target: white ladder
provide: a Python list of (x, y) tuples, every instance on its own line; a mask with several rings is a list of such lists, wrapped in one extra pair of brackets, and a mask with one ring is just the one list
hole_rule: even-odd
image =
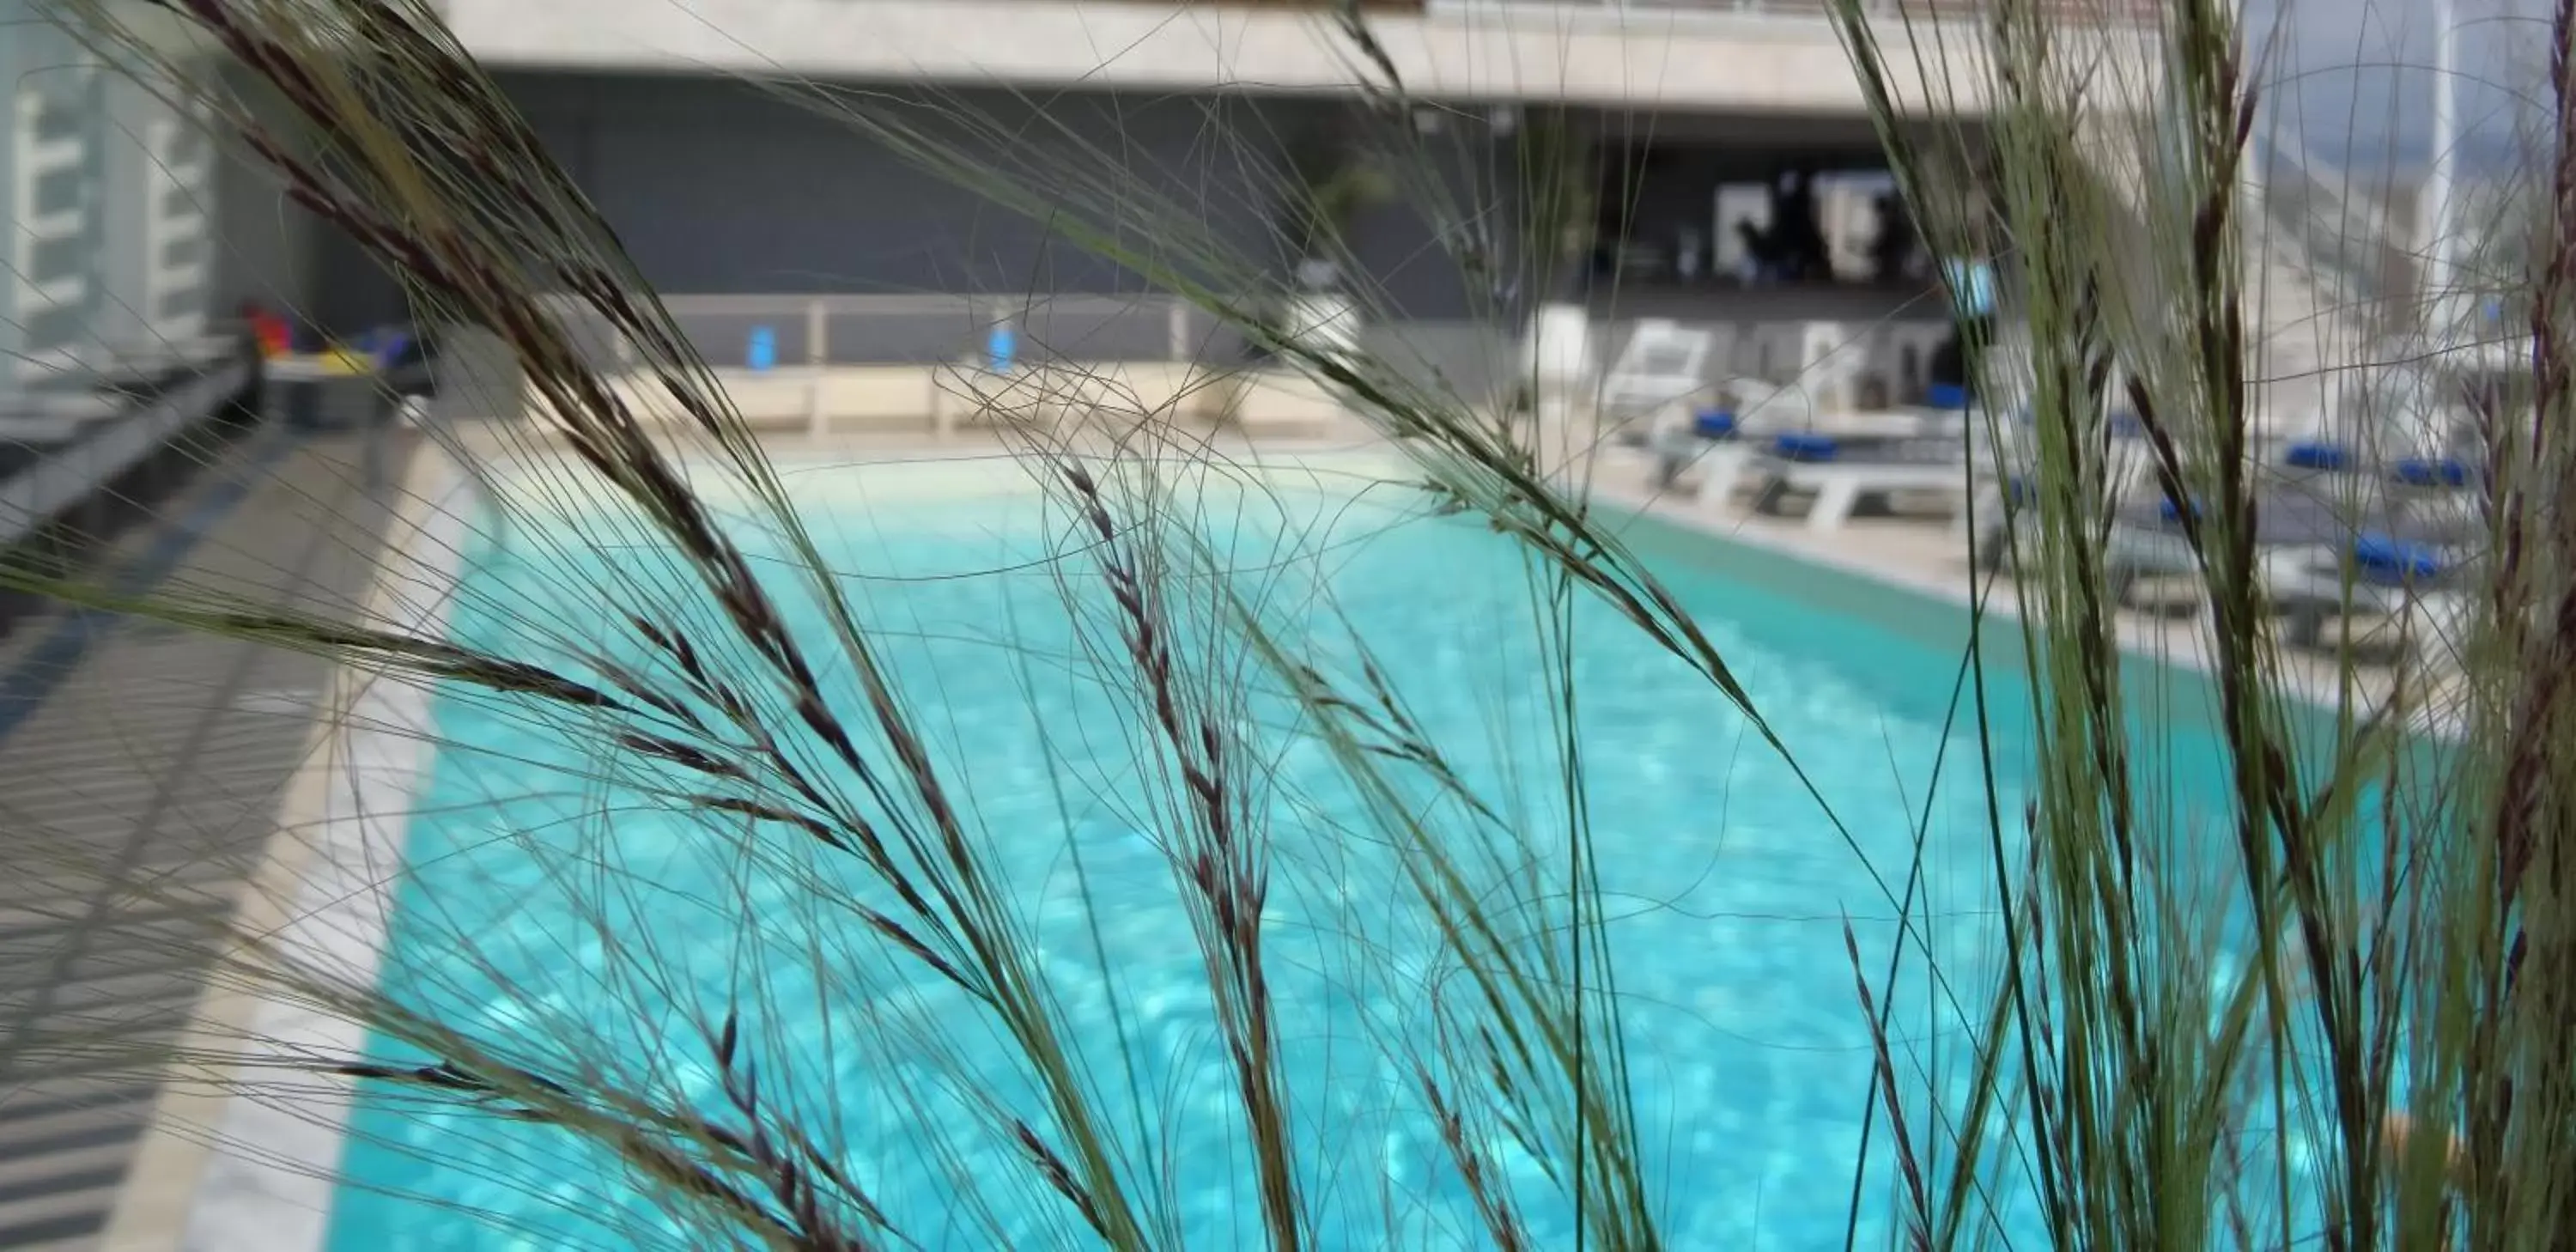
[[(98, 69), (87, 61), (19, 82), (13, 112), (10, 249), (9, 318), (20, 333), (35, 336), (66, 310), (85, 314), (92, 298), (91, 210), (97, 193), (90, 157), (94, 119), (88, 110)], [(84, 356), (77, 326), (66, 339), (31, 338), (15, 352), (14, 372), (20, 381), (42, 380), (79, 367)], [(40, 193), (45, 181), (62, 182), (67, 176), (78, 184), (70, 205), (48, 205)], [(75, 115), (71, 133), (47, 135), (65, 111)], [(68, 270), (56, 264), (68, 250), (77, 260)]]
[[(147, 198), (143, 220), (143, 316), (149, 335), (163, 343), (192, 339), (205, 334), (212, 275), (209, 259), (216, 244), (209, 219), (213, 169), (211, 140), (205, 135), (202, 109), (192, 108), (184, 114), (164, 112), (148, 121), (144, 135)], [(183, 247), (188, 253), (174, 263), (169, 253)]]

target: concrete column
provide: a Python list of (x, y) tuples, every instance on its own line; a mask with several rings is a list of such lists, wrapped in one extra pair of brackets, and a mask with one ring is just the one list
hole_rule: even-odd
[(91, 339), (111, 350), (131, 350), (151, 341), (154, 313), (146, 243), (154, 199), (156, 125), (169, 111), (141, 85), (117, 73), (103, 73), (95, 95), (101, 107), (92, 142), (97, 206), (94, 222), (97, 289), (91, 319)]
[(2434, 47), (2433, 93), (2430, 111), (2431, 163), (2421, 187), (2417, 215), (2417, 254), (2423, 258), (2423, 306), (2437, 345), (2446, 350), (2459, 344), (2470, 332), (2459, 288), (2460, 274), (2457, 266), (2460, 230), (2455, 213), (2455, 172), (2459, 130), (2456, 16), (2449, 0), (2434, 0)]

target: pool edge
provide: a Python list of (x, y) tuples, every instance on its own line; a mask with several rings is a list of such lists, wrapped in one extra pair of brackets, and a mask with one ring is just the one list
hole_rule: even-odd
[[(315, 1252), (326, 1242), (336, 1162), (345, 1138), (346, 1103), (334, 1100), (322, 1114), (299, 1114), (284, 1146), (273, 1136), (251, 1136), (265, 1160), (227, 1151), (227, 1128), (270, 1111), (252, 1094), (220, 1085), (243, 1067), (189, 1062), (231, 1043), (245, 1051), (277, 1036), (261, 1026), (305, 1025), (305, 1039), (358, 1049), (366, 1032), (354, 1023), (330, 1023), (316, 1033), (321, 1016), (235, 982), (214, 980), (203, 989), (173, 1062), (166, 1067), (134, 1161), (121, 1185), (100, 1240), (106, 1252)], [(371, 711), (369, 718), (318, 713), (278, 805), (267, 845), (239, 901), (230, 933), (290, 936), (281, 949), (300, 950), (317, 921), (344, 921), (369, 901), (327, 893), (309, 915), (290, 907), (312, 884), (307, 872), (324, 851), (398, 854), (403, 832), (384, 833), (388, 813), (401, 825), (406, 808), (376, 804), (381, 786), (351, 777), (345, 765), (382, 754), (371, 741), (400, 740), (404, 698), (425, 709), (428, 691), (347, 665), (334, 665), (321, 710)], [(469, 474), (436, 443), (418, 447), (398, 484), (406, 504), (388, 522), (381, 566), (370, 581), (362, 608), (365, 619), (442, 628), (462, 548), (452, 540), (464, 517), (454, 506), (474, 488)], [(435, 588), (436, 599), (421, 611), (402, 612), (403, 588)], [(383, 948), (380, 931), (368, 951), (332, 953), (372, 964)], [(278, 1155), (321, 1167), (300, 1171)]]
[[(252, 1093), (213, 1085), (243, 1068), (176, 1061), (163, 1068), (159, 1094), (101, 1236), (105, 1252), (320, 1252), (326, 1247), (351, 1104), (337, 1094), (324, 1096), (322, 1111), (285, 1119)], [(398, 860), (407, 835), (408, 809), (426, 770), (398, 783), (354, 780), (334, 764), (379, 756), (377, 741), (398, 741), (426, 757), (431, 746), (380, 726), (405, 724), (401, 711), (383, 707), (396, 691), (411, 692), (425, 717), (427, 689), (337, 664), (278, 807), (268, 843), (241, 898), (231, 933), (291, 936), (372, 906), (380, 913), (371, 946), (314, 954), (294, 937), (279, 945), (285, 953), (353, 959), (372, 967), (383, 951), (383, 893), (323, 893), (310, 915), (286, 907), (288, 899), (313, 894), (304, 876), (320, 848)], [(433, 440), (420, 446), (398, 485), (406, 503), (388, 524), (382, 566), (370, 581), (362, 609), (365, 619), (440, 631), (461, 572), (465, 510), (484, 483), (506, 483), (543, 465), (560, 471), (562, 460), (502, 444), (478, 446), (479, 476)], [(253, 1048), (278, 1037), (258, 1024), (301, 1030), (295, 1041), (355, 1057), (368, 1031), (242, 986), (209, 981), (186, 1025), (176, 1057), (211, 1054), (228, 1039)], [(937, 464), (1014, 482), (997, 464), (1020, 462), (1010, 449), (866, 449), (862, 461), (832, 459), (839, 449), (824, 445), (767, 449), (781, 478), (848, 465)], [(1391, 446), (1256, 447), (1236, 468), (1309, 470), (1317, 457), (1395, 469), (1406, 460)], [(436, 596), (425, 611), (398, 613), (406, 589)], [(231, 1135), (226, 1128), (266, 1119), (269, 1134)], [(315, 1076), (311, 1081), (346, 1092), (354, 1083)], [(252, 1143), (263, 1160), (223, 1148)], [(1024, 473), (1015, 489), (1034, 489)]]
[[(2012, 673), (2027, 672), (2020, 598), (2009, 577), (1993, 576), (1982, 598), (1964, 570), (1928, 571), (1891, 568), (1856, 557), (1849, 532), (1766, 532), (1699, 508), (1694, 500), (1667, 493), (1637, 490), (1596, 480), (1589, 484), (1589, 498), (1651, 526), (1737, 549), (1776, 564), (1799, 568), (1798, 585), (1766, 576), (1765, 587), (1837, 613), (1853, 613), (1847, 601), (1852, 590), (1902, 606), (1908, 602), (1942, 613), (1950, 630), (1932, 632), (1883, 610), (1864, 615), (1870, 624), (1918, 639), (1937, 632), (1939, 644), (1963, 655), (1980, 600), (1993, 625), (1977, 634), (1987, 666), (2004, 665)], [(2214, 684), (2216, 659), (2207, 655), (2201, 632), (2173, 623), (2126, 619), (2116, 622), (2118, 651), (2124, 664), (2203, 686)], [(2287, 653), (2277, 658), (2294, 719), (2327, 723), (2344, 715), (2347, 697), (2336, 671), (2321, 659)], [(2455, 701), (2441, 700), (2413, 709), (2404, 721), (2407, 733), (2449, 743), (2464, 733)], [(2387, 696), (2376, 681), (2348, 698), (2376, 700)], [(2176, 648), (2177, 633), (2189, 647)]]
[[(110, 1252), (318, 1252), (326, 1245), (348, 1105), (340, 1102), (323, 1117), (308, 1117), (293, 1153), (321, 1167), (307, 1170), (225, 1154), (205, 1133), (262, 1104), (249, 1094), (206, 1090), (204, 1067), (174, 1063), (168, 1070), (136, 1159), (120, 1189), (101, 1243)], [(304, 756), (281, 799), (271, 840), (244, 899), (236, 930), (272, 934), (289, 928), (286, 901), (315, 849), (297, 832), (317, 832), (326, 847), (349, 837), (360, 851), (400, 854), (409, 798), (424, 776), (415, 773), (399, 796), (332, 770), (329, 763), (364, 757), (358, 741), (403, 735), (325, 714), (315, 717)], [(474, 476), (435, 442), (420, 447), (400, 484), (407, 503), (388, 528), (384, 565), (370, 583), (364, 608), (371, 620), (396, 620), (401, 587), (436, 589), (437, 603), (403, 623), (416, 629), (443, 615), (461, 571), (462, 543), (423, 544), (434, 532), (464, 527), (464, 513), (453, 505), (477, 490)], [(1728, 518), (1684, 507), (1668, 496), (1634, 492), (1594, 480), (1586, 485), (1587, 499), (1702, 542), (1725, 545), (1841, 582), (1874, 598), (1926, 603), (1965, 617), (1974, 607), (1973, 589), (1875, 567), (1842, 553), (1747, 529), (1725, 530)], [(217, 983), (204, 990), (185, 1037), (198, 1045), (250, 1030), (254, 1015), (301, 1011), (249, 989)], [(2120, 648), (2124, 659), (2208, 680), (2206, 659), (2177, 657), (2124, 622)], [(333, 667), (328, 708), (356, 708), (396, 687), (428, 693), (342, 665)], [(1276, 451), (1283, 461), (1323, 456), (1376, 462), (1399, 472), (1411, 463), (1400, 449), (1388, 446)], [(215, 1172), (225, 1160), (268, 1182), (252, 1195), (208, 1196), (226, 1180)], [(835, 464), (817, 459), (827, 448), (774, 448), (782, 478)], [(905, 453), (873, 449), (882, 459), (847, 464), (960, 459), (952, 448)], [(2018, 598), (1998, 587), (1987, 609), (2017, 622)], [(503, 453), (488, 464), (499, 479), (524, 470), (522, 454)], [(2333, 716), (2335, 707), (2303, 692), (2298, 701), (2313, 715)], [(353, 1055), (364, 1042), (365, 1029), (352, 1024), (338, 1035)], [(2019, 653), (2018, 633), (1988, 637), (1986, 647)], [(366, 795), (343, 815), (335, 814), (333, 800), (347, 790)], [(212, 1198), (235, 1216), (214, 1229), (206, 1207)], [(244, 1211), (274, 1213), (273, 1222), (241, 1218)], [(1863, 619), (1884, 627), (1890, 615), (1882, 612)], [(364, 959), (381, 955), (382, 933)]]

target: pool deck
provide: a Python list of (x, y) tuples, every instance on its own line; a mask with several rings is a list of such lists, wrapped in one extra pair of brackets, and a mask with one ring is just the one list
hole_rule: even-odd
[[(136, 624), (60, 612), (25, 623), (0, 649), (13, 696), (0, 710), (0, 824), (12, 873), (0, 894), (0, 1247), (46, 1252), (172, 1252), (233, 1243), (188, 1237), (217, 1153), (206, 1143), (230, 1117), (220, 1075), (172, 1067), (160, 1084), (141, 1076), (188, 1031), (243, 1028), (239, 992), (206, 988), (207, 952), (247, 907), (282, 907), (253, 888), (315, 797), (300, 793), (337, 680), (327, 662)], [(103, 567), (129, 585), (191, 579), (279, 602), (291, 597), (356, 614), (376, 586), (387, 537), (405, 525), (393, 507), (416, 495), (417, 435), (300, 438), (259, 431), (159, 511), (165, 521), (121, 542)], [(1816, 534), (1799, 522), (1655, 497), (1643, 458), (1606, 453), (1590, 463), (1598, 498), (1869, 579), (1963, 604), (1977, 582), (1946, 523), (1858, 518), (1837, 533)], [(1001, 447), (842, 439), (771, 439), (771, 456), (785, 464), (922, 456), (994, 458)], [(2136, 652), (2190, 666), (2199, 660), (2201, 628), (2131, 613), (2122, 632)], [(324, 1215), (307, 1204), (257, 1244), (270, 1252), (317, 1248)]]
[[(2019, 595), (2011, 577), (1974, 570), (1963, 540), (1950, 521), (1918, 515), (1855, 517), (1834, 531), (1815, 531), (1800, 518), (1758, 514), (1738, 503), (1713, 509), (1696, 501), (1689, 490), (1661, 490), (1655, 484), (1652, 460), (1643, 453), (1606, 451), (1594, 461), (1591, 488), (1594, 499), (1626, 505), (1675, 524), (1965, 607), (1979, 601), (2001, 622), (2018, 618)], [(2331, 708), (2348, 698), (2341, 685), (2350, 680), (2349, 699), (2359, 708), (2387, 699), (2395, 690), (2399, 674), (2387, 666), (2358, 664), (2347, 670), (2324, 652), (2281, 647), (2275, 654), (2279, 680), (2304, 700)], [(2124, 609), (2118, 613), (2117, 630), (2122, 648), (2131, 654), (2185, 670), (2207, 672), (2214, 666), (2212, 637), (2205, 619)], [(2422, 728), (2440, 730), (2450, 704), (2445, 688), (2435, 685), (2413, 696)]]
[[(326, 661), (59, 608), (24, 619), (0, 648), (8, 696), (0, 705), (0, 841), (11, 873), (0, 884), (0, 1248), (60, 1252), (101, 1247), (122, 1190), (143, 1155), (160, 1092), (147, 1077), (198, 1009), (210, 948), (229, 928), (237, 899), (271, 837), (279, 789), (305, 754), (315, 701), (331, 677)], [(231, 446), (155, 512), (158, 519), (110, 547), (93, 573), (126, 590), (200, 581), (272, 603), (347, 603), (364, 590), (378, 565), (374, 548), (383, 492), (369, 487), (369, 445), (350, 439), (311, 440), (266, 428)], [(379, 472), (405, 453), (397, 435), (371, 445)]]

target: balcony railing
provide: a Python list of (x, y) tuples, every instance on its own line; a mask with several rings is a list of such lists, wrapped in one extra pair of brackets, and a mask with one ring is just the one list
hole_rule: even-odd
[[(1419, 11), (1448, 14), (1523, 11), (1655, 19), (1686, 18), (1692, 16), (1822, 18), (1834, 12), (1834, 0), (1427, 0), (1410, 6)], [(2164, 0), (2036, 0), (2042, 10), (2068, 20), (2152, 22), (2161, 14)], [(1917, 19), (1970, 17), (1993, 9), (1992, 0), (1863, 0), (1870, 11)], [(1287, 0), (1271, 0), (1270, 8)]]
[[(1671, 18), (1698, 15), (1716, 16), (1820, 18), (1832, 13), (1834, 0), (1359, 0), (1362, 11), (1377, 14), (1469, 14), (1500, 11), (1546, 12), (1611, 17)], [(2164, 0), (2036, 0), (2043, 10), (2064, 18), (2122, 21), (2152, 21), (2162, 12)], [(1922, 18), (1963, 17), (1990, 10), (1993, 0), (1864, 0), (1871, 11)], [(1184, 8), (1325, 11), (1339, 8), (1337, 0), (1167, 0)]]

